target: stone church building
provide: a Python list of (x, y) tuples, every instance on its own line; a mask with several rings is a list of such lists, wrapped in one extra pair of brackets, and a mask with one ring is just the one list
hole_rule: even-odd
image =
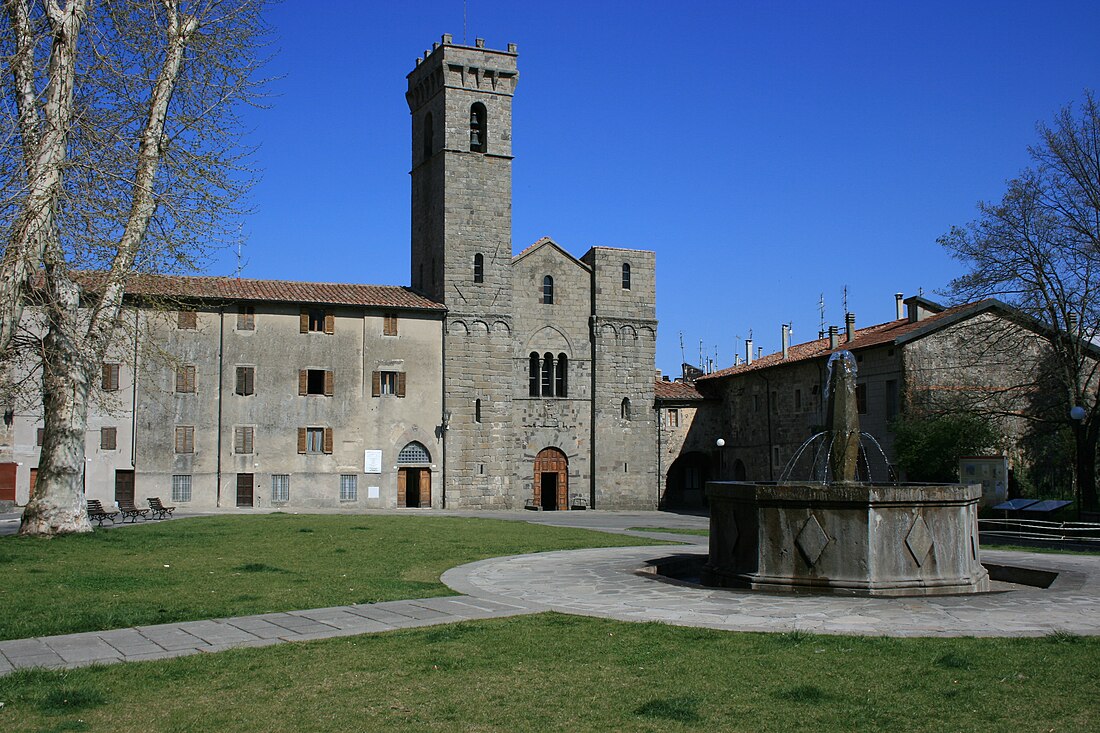
[[(107, 502), (158, 496), (186, 508), (253, 507), (361, 509), (405, 507), (654, 509), (658, 502), (654, 374), (656, 327), (654, 253), (595, 246), (578, 259), (546, 237), (514, 256), (511, 234), (511, 109), (518, 79), (515, 45), (504, 51), (456, 45), (448, 34), (409, 73), (407, 99), (411, 114), (411, 287), (270, 281), (233, 278), (142, 276), (128, 290), (132, 319), (103, 373), (86, 440), (86, 495)], [(41, 407), (11, 405), (0, 428), (0, 500), (24, 504), (33, 488), (41, 436)]]

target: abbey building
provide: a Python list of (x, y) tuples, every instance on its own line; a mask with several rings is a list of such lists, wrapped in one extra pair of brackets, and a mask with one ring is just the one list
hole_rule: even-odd
[[(343, 508), (653, 508), (658, 504), (654, 371), (656, 327), (654, 254), (648, 251), (594, 247), (578, 259), (546, 237), (515, 255), (511, 234), (511, 107), (518, 79), (515, 46), (503, 51), (457, 45), (446, 35), (409, 73), (407, 99), (411, 114), (411, 286), (405, 287), (194, 277), (139, 276), (128, 290), (132, 318), (113, 358), (103, 365), (95, 414), (89, 418), (85, 480), (87, 498), (108, 502), (156, 497), (196, 511), (227, 507)], [(0, 500), (24, 504), (33, 488), (41, 436), (40, 406), (12, 405), (0, 429)]]

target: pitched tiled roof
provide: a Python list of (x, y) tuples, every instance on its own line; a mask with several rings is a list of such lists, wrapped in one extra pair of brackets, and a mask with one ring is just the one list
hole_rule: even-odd
[(994, 304), (1005, 307), (996, 301), (990, 300), (950, 307), (916, 322), (911, 322), (907, 319), (900, 319), (856, 330), (854, 339), (850, 342), (846, 341), (842, 332), (837, 349), (830, 349), (828, 337), (790, 346), (788, 359), (784, 360), (780, 351), (757, 358), (750, 364), (745, 363), (719, 370), (700, 378), (696, 381), (712, 380), (828, 356), (835, 351), (857, 351), (874, 346), (897, 342), (904, 337), (918, 331), (931, 330), (954, 321), (959, 316), (971, 310), (976, 312)]
[(235, 300), (363, 306), (444, 311), (444, 306), (406, 287), (339, 283), (320, 283), (217, 277), (154, 275), (142, 274), (131, 277), (127, 284), (126, 294), (210, 300)]
[(705, 398), (693, 385), (678, 381), (666, 381), (662, 379), (657, 379), (655, 383), (655, 399), (680, 400), (700, 400)]

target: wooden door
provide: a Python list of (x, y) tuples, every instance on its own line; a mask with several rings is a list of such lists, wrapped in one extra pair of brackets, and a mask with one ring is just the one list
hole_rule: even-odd
[(114, 501), (120, 504), (133, 504), (135, 496), (135, 482), (133, 470), (116, 470), (115, 481), (115, 492)]
[(252, 507), (254, 504), (254, 474), (248, 473), (238, 473), (236, 484), (236, 507)]
[(420, 468), (419, 487), (420, 499), (419, 506), (423, 508), (431, 508), (431, 472), (429, 468)]
[[(536, 505), (540, 506), (544, 505), (542, 489), (544, 474), (552, 474), (556, 476), (553, 480), (556, 484), (555, 500), (556, 508), (565, 510), (569, 509), (568, 496), (568, 460), (564, 453), (556, 448), (545, 448), (537, 456), (534, 463), (534, 494), (533, 499)], [(551, 502), (545, 501), (546, 506)]]
[(9, 501), (14, 502), (16, 498), (16, 481), (18, 464), (14, 462), (0, 464), (0, 501)]
[(398, 488), (397, 505), (399, 508), (403, 508), (407, 506), (407, 473), (408, 469), (400, 468), (398, 470)]
[(38, 469), (37, 467), (29, 469), (30, 471), (28, 501), (34, 496), (37, 481)]

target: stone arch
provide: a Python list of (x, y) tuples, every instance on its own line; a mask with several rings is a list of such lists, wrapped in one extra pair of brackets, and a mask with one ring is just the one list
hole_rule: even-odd
[(507, 336), (511, 334), (511, 329), (506, 322), (501, 320), (494, 321), (492, 328), (494, 332), (503, 335)]
[(475, 320), (470, 325), (470, 332), (478, 334), (488, 334), (489, 330), (489, 326), (485, 321)]
[(638, 334), (635, 328), (629, 325), (624, 325), (621, 330), (620, 334), (623, 343), (628, 345), (637, 342)]
[(600, 326), (600, 338), (609, 339), (614, 340), (617, 336), (617, 331), (614, 325), (606, 323)]
[(546, 325), (534, 332), (523, 347), (521, 353), (525, 354), (531, 351), (546, 352), (544, 351), (565, 352), (570, 358), (574, 353), (573, 346), (568, 336), (560, 329), (554, 326)]
[(465, 322), (460, 320), (457, 320), (450, 323), (448, 331), (453, 335), (469, 335), (469, 328)]
[(427, 447), (419, 441), (414, 440), (407, 443), (398, 450), (397, 459), (398, 468), (397, 495), (397, 507), (420, 508), (430, 508), (432, 503), (431, 496), (431, 454)]
[(568, 494), (568, 458), (561, 449), (554, 447), (546, 447), (539, 452), (535, 458), (533, 468), (534, 474), (532, 503), (535, 507), (545, 510), (565, 510), (569, 509)]
[(711, 477), (711, 460), (704, 452), (689, 452), (679, 456), (669, 467), (665, 479), (665, 487), (662, 503), (663, 508), (699, 508), (705, 505), (705, 484)]

